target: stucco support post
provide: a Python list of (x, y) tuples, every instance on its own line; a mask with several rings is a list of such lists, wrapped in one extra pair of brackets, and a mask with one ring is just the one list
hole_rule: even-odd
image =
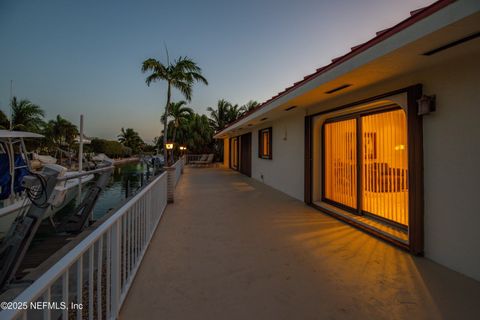
[(167, 172), (167, 202), (169, 203), (173, 203), (174, 201), (175, 181), (175, 167), (171, 166), (169, 167), (164, 167), (164, 168)]

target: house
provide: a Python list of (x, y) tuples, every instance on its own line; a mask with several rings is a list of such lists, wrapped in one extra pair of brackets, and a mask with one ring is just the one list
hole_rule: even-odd
[(347, 53), (287, 88), (215, 135), (224, 141), (224, 165), (256, 179), (330, 215), (418, 255), (422, 255), (459, 272), (480, 280), (480, 164), (480, 0), (440, 0), (427, 7), (411, 12), (411, 16), (391, 28), (377, 32), (374, 38), (353, 48)]

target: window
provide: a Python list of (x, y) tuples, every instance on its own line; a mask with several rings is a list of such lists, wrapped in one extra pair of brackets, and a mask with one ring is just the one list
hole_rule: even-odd
[(231, 147), (230, 154), (230, 164), (231, 168), (236, 169), (238, 169), (238, 139), (236, 136), (235, 138), (231, 138), (230, 143), (230, 149)]
[(408, 226), (408, 174), (407, 129), (405, 112), (399, 109), (389, 111), (370, 113), (353, 116), (349, 119), (335, 120), (327, 120), (324, 126), (324, 186), (323, 199), (343, 207), (351, 209), (358, 213), (372, 215), (392, 223), (403, 226)]
[(258, 154), (259, 158), (268, 159), (272, 159), (272, 128), (270, 127), (271, 128), (267, 128), (260, 130), (259, 129), (258, 136), (258, 145), (259, 149), (258, 150)]

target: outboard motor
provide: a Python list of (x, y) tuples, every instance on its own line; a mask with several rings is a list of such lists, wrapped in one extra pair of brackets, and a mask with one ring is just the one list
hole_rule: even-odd
[(3, 290), (12, 280), (42, 220), (46, 211), (50, 206), (52, 194), (57, 182), (57, 178), (63, 167), (56, 165), (46, 165), (40, 174), (33, 174), (23, 177), (22, 186), (26, 189), (27, 195), (32, 203), (25, 215), (21, 215), (15, 220), (0, 246), (0, 290)]

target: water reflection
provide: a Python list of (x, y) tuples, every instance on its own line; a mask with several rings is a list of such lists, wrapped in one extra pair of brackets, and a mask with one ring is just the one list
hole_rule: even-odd
[[(133, 195), (154, 176), (155, 173), (142, 162), (131, 162), (128, 163), (116, 165), (111, 180), (105, 189), (100, 195), (94, 208), (93, 213), (93, 219), (97, 220), (112, 210), (116, 209), (126, 202), (128, 197)], [(72, 202), (56, 214), (55, 220), (59, 220), (71, 213), (78, 203), (78, 200)], [(88, 184), (86, 188), (84, 185), (83, 195), (88, 189)]]

